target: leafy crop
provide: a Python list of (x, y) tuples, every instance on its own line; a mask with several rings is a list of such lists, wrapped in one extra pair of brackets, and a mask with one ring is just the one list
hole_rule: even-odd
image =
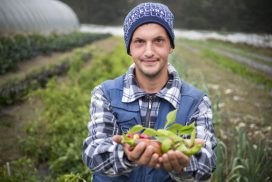
[[(0, 181), (3, 182), (19, 182), (23, 181), (34, 182), (39, 181), (39, 177), (37, 175), (37, 169), (36, 169), (32, 160), (25, 157), (22, 157), (16, 161), (12, 161), (10, 164), (11, 175), (10, 177), (7, 173), (7, 167), (4, 165), (0, 166), (0, 171), (1, 169), (0, 176)], [(16, 171), (20, 171), (21, 172), (16, 172)], [(2, 169), (1, 168), (2, 167)]]
[[(250, 182), (261, 181), (271, 181), (271, 169), (272, 165), (270, 161), (268, 147), (264, 145), (263, 141), (257, 144), (252, 143), (248, 138), (244, 130), (240, 127), (235, 127), (235, 135), (237, 136), (234, 140), (232, 146), (226, 146), (223, 141), (219, 140), (218, 145), (216, 149), (217, 163), (217, 168), (213, 175), (212, 181), (218, 182), (221, 181), (246, 181)], [(228, 152), (228, 148), (231, 148), (230, 152)]]
[[(40, 99), (43, 104), (43, 108), (38, 108), (43, 110), (38, 118), (34, 118), (28, 125), (26, 133), (27, 137), (21, 142), (22, 149), (27, 158), (31, 158), (35, 166), (46, 166), (46, 176), (40, 177), (41, 181), (91, 181), (92, 175), (90, 171), (84, 164), (81, 159), (82, 153), (82, 144), (83, 140), (87, 135), (87, 123), (89, 119), (88, 110), (90, 98), (90, 91), (98, 84), (102, 81), (124, 73), (131, 62), (125, 52), (123, 47), (118, 46), (113, 53), (106, 55), (102, 53), (101, 55), (93, 54), (93, 48), (96, 46), (91, 46), (80, 51), (78, 55), (71, 57), (71, 67), (67, 75), (65, 82), (60, 82), (56, 79), (51, 79), (47, 84), (45, 89), (32, 90), (29, 96), (33, 99)], [(82, 61), (81, 52), (91, 52), (93, 58), (89, 67), (78, 66)], [(11, 168), (23, 179), (23, 170)], [(34, 177), (39, 176), (39, 172), (33, 169)]]
[(70, 34), (65, 35), (61, 34), (53, 34), (46, 36), (36, 34), (30, 35), (17, 35), (13, 37), (0, 37), (0, 75), (16, 69), (19, 62), (22, 62), (43, 54), (48, 54), (52, 52), (60, 52), (68, 50), (77, 47), (92, 43), (93, 41), (105, 38), (109, 36), (109, 34), (95, 34), (75, 32)]
[[(88, 52), (81, 52), (83, 51), (75, 53), (72, 57), (63, 60), (60, 64), (52, 65), (36, 70), (26, 76), (26, 77), (11, 81), (1, 86), (0, 91), (0, 105), (6, 105), (15, 103), (15, 102), (23, 100), (28, 93), (32, 90), (35, 90), (39, 88), (45, 88), (48, 81), (54, 77), (57, 76), (61, 76), (67, 73), (69, 69), (71, 69), (76, 66), (78, 70), (82, 65), (82, 64), (90, 59), (90, 53)], [(74, 66), (70, 64), (74, 64), (75, 66)]]
[[(167, 116), (167, 120), (163, 129), (156, 130), (152, 128), (147, 128), (140, 125), (136, 125), (131, 128), (127, 133), (122, 135), (122, 144), (128, 143), (131, 147), (135, 147), (138, 143), (143, 142), (151, 141), (159, 144), (160, 150), (158, 153), (159, 154), (168, 152), (170, 150), (177, 150), (183, 152), (185, 155), (190, 156), (197, 153), (201, 149), (203, 145), (199, 143), (195, 143), (195, 127), (194, 122), (188, 126), (184, 126), (175, 122), (177, 110), (170, 111)], [(189, 135), (191, 136), (190, 140), (182, 139), (184, 135), (188, 136)]]

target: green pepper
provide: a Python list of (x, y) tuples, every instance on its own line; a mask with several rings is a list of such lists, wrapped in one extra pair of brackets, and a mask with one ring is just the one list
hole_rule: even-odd
[(161, 143), (162, 143), (161, 146), (161, 151), (164, 153), (168, 152), (172, 147), (173, 143), (173, 140), (169, 138), (164, 139)]
[(186, 144), (181, 143), (183, 144), (180, 144), (176, 150), (183, 152), (185, 155), (190, 156), (195, 154), (199, 152), (203, 145), (204, 144), (195, 144), (192, 148), (188, 148), (184, 145)]

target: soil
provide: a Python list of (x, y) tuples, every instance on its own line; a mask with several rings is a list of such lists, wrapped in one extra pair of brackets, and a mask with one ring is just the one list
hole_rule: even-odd
[(10, 106), (6, 106), (6, 107), (1, 109), (0, 114), (0, 161), (5, 162), (13, 160), (19, 158), (22, 154), (20, 146), (21, 141), (23, 140), (26, 135), (26, 127), (27, 123), (34, 119), (32, 118), (37, 118), (42, 111), (43, 111), (43, 107), (39, 100), (27, 100), (27, 101), (19, 103), (15, 105)]

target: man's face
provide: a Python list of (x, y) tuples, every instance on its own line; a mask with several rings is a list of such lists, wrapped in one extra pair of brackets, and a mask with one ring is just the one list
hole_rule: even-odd
[(154, 23), (149, 23), (138, 27), (133, 34), (130, 46), (130, 53), (134, 62), (136, 66), (136, 76), (140, 74), (142, 76), (150, 78), (154, 78), (159, 76), (164, 73), (167, 73), (168, 56), (173, 50), (171, 47), (170, 40), (164, 28), (158, 24)]

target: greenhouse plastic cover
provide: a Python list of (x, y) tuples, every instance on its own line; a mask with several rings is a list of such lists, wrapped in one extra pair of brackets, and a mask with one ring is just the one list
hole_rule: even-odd
[(62, 2), (55, 0), (0, 0), (0, 34), (23, 33), (44, 33), (59, 32), (68, 33), (75, 30), (79, 29), (79, 22), (77, 17), (73, 10), (68, 6)]

